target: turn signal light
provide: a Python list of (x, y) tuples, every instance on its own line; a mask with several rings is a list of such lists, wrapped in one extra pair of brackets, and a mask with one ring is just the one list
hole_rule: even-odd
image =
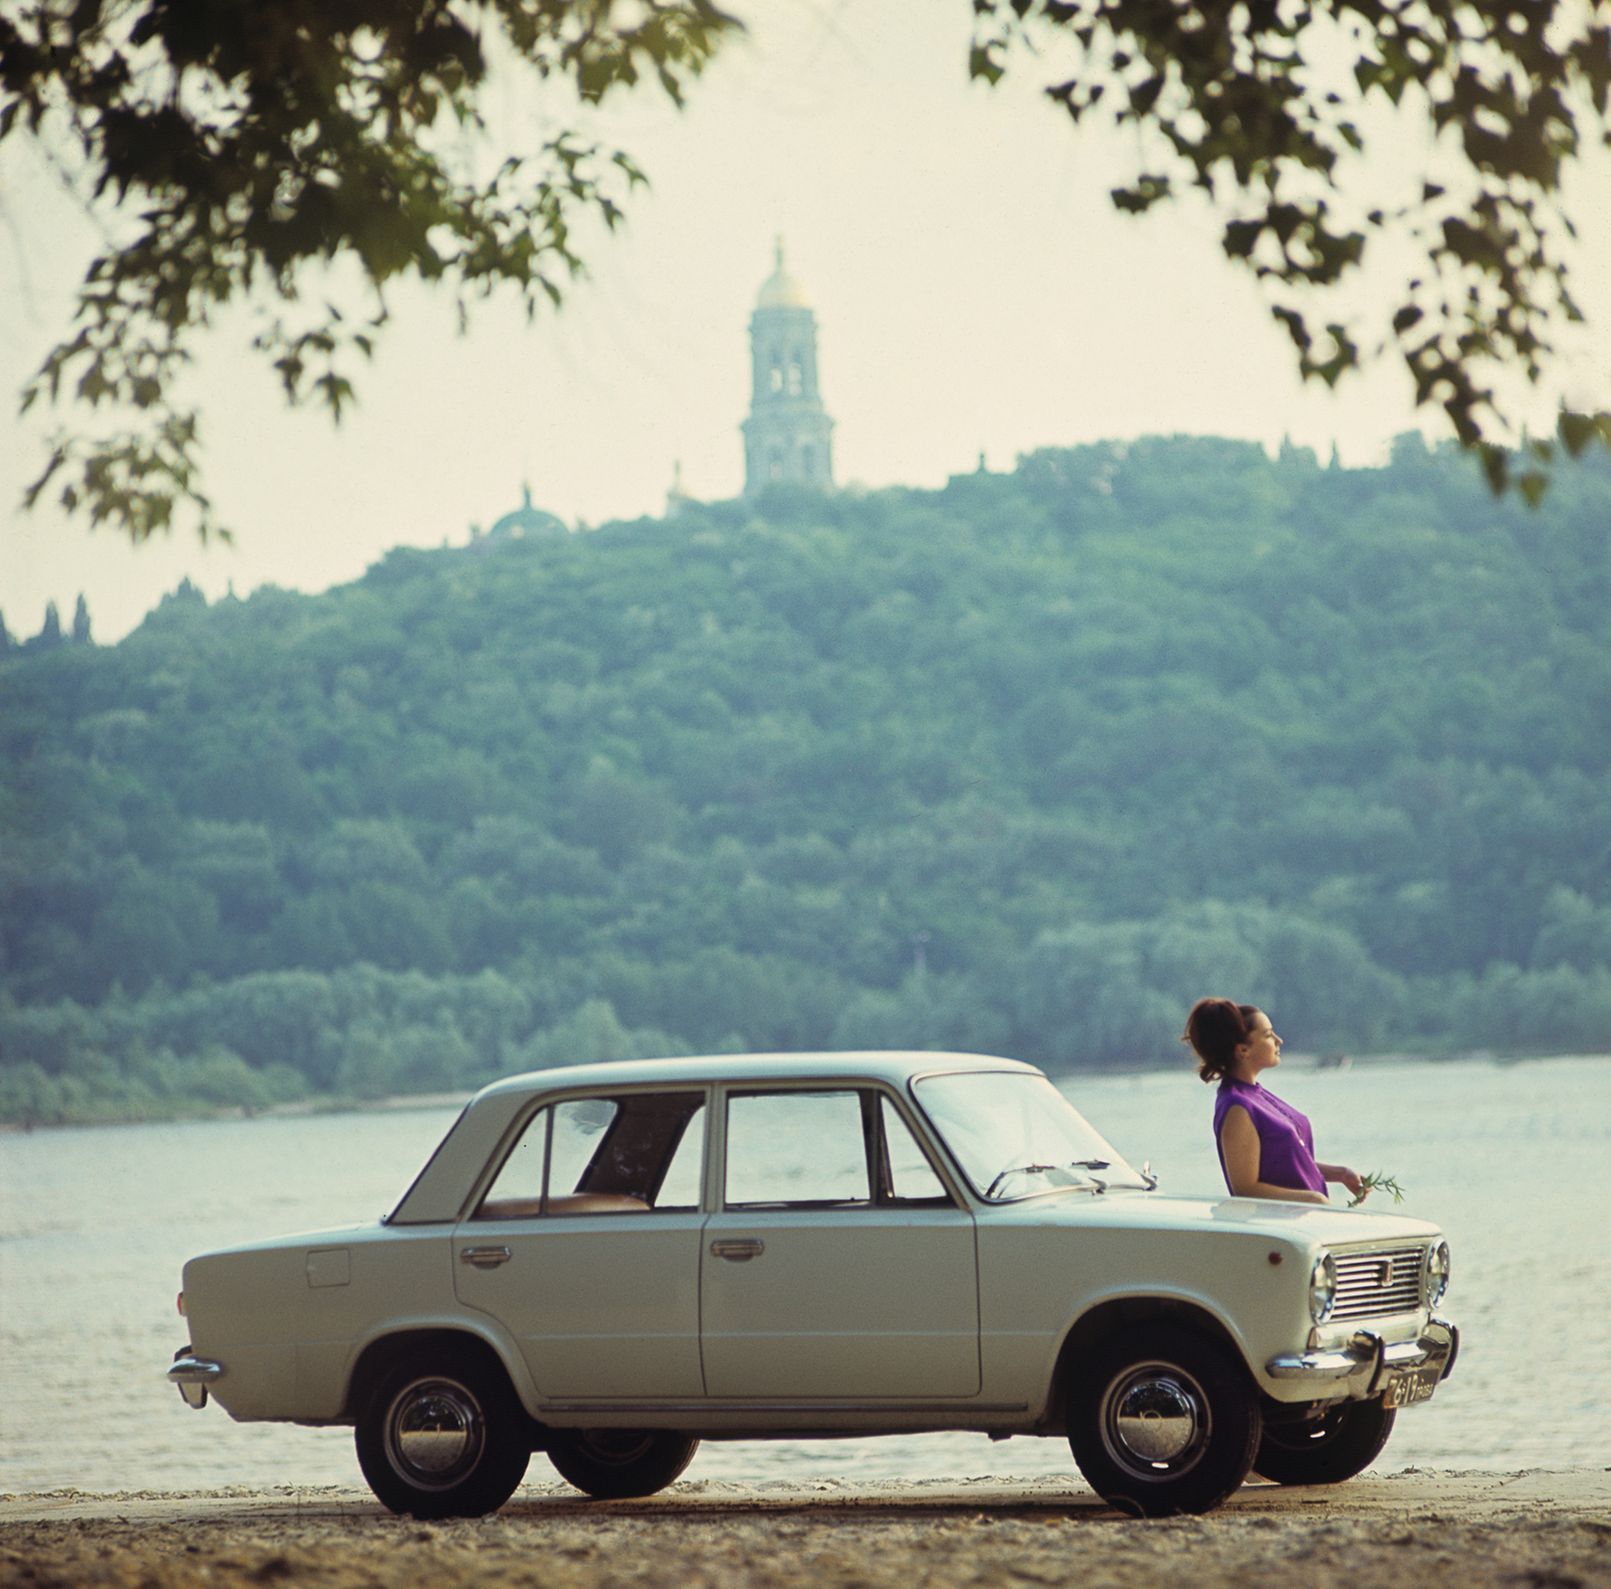
[(176, 1305), (178, 1313), (182, 1318), (185, 1314), (185, 1302), (184, 1293), (181, 1289), (177, 1294), (176, 1299)]

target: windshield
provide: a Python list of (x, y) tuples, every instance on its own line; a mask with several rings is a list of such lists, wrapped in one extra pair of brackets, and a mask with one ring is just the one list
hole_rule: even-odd
[(995, 1201), (1008, 1201), (1061, 1188), (1076, 1187), (1094, 1191), (1116, 1183), (1143, 1187), (1147, 1184), (1044, 1076), (1020, 1073), (978, 1072), (929, 1076), (914, 1083), (917, 1099), (979, 1195)]

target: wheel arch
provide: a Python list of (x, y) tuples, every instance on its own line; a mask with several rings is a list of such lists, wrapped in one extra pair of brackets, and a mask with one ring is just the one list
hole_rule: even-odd
[(507, 1386), (510, 1398), (520, 1409), (532, 1431), (535, 1450), (544, 1444), (544, 1427), (530, 1414), (517, 1379), (496, 1344), (472, 1329), (443, 1325), (416, 1325), (395, 1329), (372, 1339), (361, 1348), (349, 1374), (343, 1404), (343, 1417), (356, 1422), (384, 1377), (406, 1357), (435, 1350), (472, 1356)]
[(1156, 1295), (1110, 1297), (1094, 1304), (1073, 1321), (1060, 1344), (1052, 1372), (1042, 1426), (1048, 1432), (1065, 1433), (1065, 1411), (1071, 1386), (1077, 1381), (1083, 1363), (1106, 1342), (1141, 1325), (1162, 1322), (1193, 1329), (1218, 1343), (1247, 1371), (1250, 1390), (1257, 1389), (1240, 1342), (1222, 1319), (1199, 1301), (1160, 1293)]

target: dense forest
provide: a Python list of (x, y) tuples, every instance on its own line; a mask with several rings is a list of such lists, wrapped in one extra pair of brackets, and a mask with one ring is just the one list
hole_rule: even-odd
[(1183, 1062), (1177, 1038), (1190, 999), (1219, 991), (1265, 1004), (1293, 1049), (1539, 1052), (1611, 1048), (1611, 474), (1604, 462), (1561, 468), (1541, 508), (1491, 496), (1470, 462), (1406, 436), (1382, 469), (1324, 467), (1306, 450), (1188, 437), (1042, 451), (936, 490), (777, 494), (588, 531), (392, 553), (354, 584), (313, 598), (274, 590), (211, 604), (185, 586), (115, 647), (92, 643), (87, 613), (22, 643), (0, 628), (0, 1114), (15, 1120), (128, 1117), (324, 1094), (358, 1097), (465, 1087), (520, 1068), (631, 1054), (862, 1046), (947, 1047), (1015, 1053), (1053, 1069)]

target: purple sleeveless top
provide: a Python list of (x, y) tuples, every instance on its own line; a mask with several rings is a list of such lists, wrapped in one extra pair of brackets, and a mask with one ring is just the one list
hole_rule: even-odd
[(1272, 1185), (1326, 1193), (1326, 1184), (1315, 1159), (1312, 1128), (1307, 1117), (1260, 1085), (1246, 1083), (1227, 1077), (1220, 1082), (1214, 1113), (1214, 1132), (1223, 1175), (1225, 1170), (1220, 1134), (1227, 1111), (1238, 1104), (1246, 1109), (1252, 1120), (1260, 1143), (1259, 1179)]

